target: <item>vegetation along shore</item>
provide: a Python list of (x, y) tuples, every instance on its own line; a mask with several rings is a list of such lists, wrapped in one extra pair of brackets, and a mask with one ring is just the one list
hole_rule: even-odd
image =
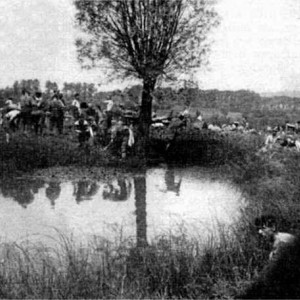
[[(3, 298), (170, 298), (231, 298), (242, 293), (255, 279), (268, 262), (269, 249), (258, 236), (254, 223), (255, 217), (268, 214), (276, 216), (280, 230), (296, 233), (299, 229), (299, 174), (298, 169), (300, 156), (295, 152), (283, 148), (273, 149), (267, 153), (257, 154), (264, 142), (259, 135), (245, 135), (237, 133), (226, 136), (215, 133), (204, 133), (197, 138), (207, 145), (200, 150), (184, 142), (184, 137), (173, 145), (173, 162), (177, 152), (179, 162), (180, 154), (187, 150), (190, 157), (199, 158), (196, 163), (214, 166), (217, 171), (240, 187), (249, 204), (243, 213), (243, 217), (233, 233), (221, 232), (221, 243), (217, 246), (214, 242), (201, 245), (201, 238), (187, 241), (184, 234), (177, 236), (159, 236), (146, 247), (136, 247), (132, 241), (124, 241), (114, 244), (104, 244), (98, 241), (91, 241), (92, 247), (81, 248), (72, 243), (71, 238), (62, 235), (60, 249), (46, 249), (39, 245), (13, 244), (2, 243), (1, 294)], [(132, 157), (125, 161), (109, 152), (95, 148), (79, 149), (77, 143), (65, 138), (49, 136), (36, 138), (21, 136), (8, 144), (2, 143), (1, 160), (2, 180), (6, 180), (9, 175), (17, 176), (28, 174), (28, 170), (64, 166), (91, 166), (125, 168), (132, 169), (141, 167), (140, 161)], [(155, 153), (155, 149), (161, 148), (157, 140), (153, 140), (152, 161), (159, 162), (161, 153)], [(63, 268), (57, 268), (58, 261), (62, 262)], [(180, 163), (189, 164), (188, 160)], [(194, 145), (202, 145), (199, 141)]]

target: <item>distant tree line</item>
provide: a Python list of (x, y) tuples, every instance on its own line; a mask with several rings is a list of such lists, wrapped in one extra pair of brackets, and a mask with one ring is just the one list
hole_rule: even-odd
[[(216, 109), (225, 115), (229, 112), (240, 112), (246, 115), (251, 115), (258, 118), (264, 117), (267, 112), (275, 117), (281, 118), (283, 112), (297, 114), (300, 110), (300, 98), (292, 98), (284, 96), (262, 97), (257, 93), (248, 90), (230, 91), (208, 90), (204, 90), (188, 87), (175, 90), (169, 87), (157, 87), (153, 93), (153, 110), (180, 110), (184, 107), (188, 106), (197, 109)], [(143, 87), (140, 85), (135, 85), (121, 90), (117, 90), (106, 92), (98, 90), (95, 84), (91, 83), (79, 83), (65, 82), (60, 90), (57, 82), (46, 81), (43, 88), (38, 79), (31, 79), (27, 80), (15, 81), (13, 85), (0, 89), (0, 108), (4, 105), (5, 101), (10, 97), (17, 101), (20, 97), (23, 89), (25, 89), (32, 93), (38, 91), (42, 91), (45, 97), (50, 97), (50, 92), (59, 90), (64, 95), (64, 99), (67, 104), (71, 103), (73, 95), (79, 92), (81, 101), (93, 102), (99, 104), (108, 98), (112, 99), (115, 103), (127, 106), (136, 106), (140, 104)]]
[(65, 101), (68, 103), (72, 98), (75, 93), (80, 93), (83, 100), (88, 101), (89, 99), (93, 99), (97, 90), (95, 84), (81, 83), (69, 83), (65, 82), (61, 90), (56, 82), (46, 81), (44, 88), (43, 89), (38, 79), (31, 79), (27, 80), (15, 81), (13, 85), (2, 89), (0, 89), (0, 106), (2, 106), (7, 98), (12, 98), (17, 101), (21, 96), (22, 90), (26, 89), (28, 91), (32, 94), (38, 91), (42, 91), (44, 93), (44, 97), (49, 97), (51, 92), (52, 91), (56, 91), (60, 90), (60, 92), (64, 94)]

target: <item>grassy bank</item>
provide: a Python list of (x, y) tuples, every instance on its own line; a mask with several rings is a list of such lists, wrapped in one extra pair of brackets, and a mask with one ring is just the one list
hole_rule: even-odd
[(86, 147), (79, 147), (76, 138), (68, 135), (56, 136), (50, 136), (38, 137), (34, 135), (26, 136), (22, 134), (16, 134), (10, 143), (6, 143), (3, 136), (0, 137), (1, 152), (0, 153), (0, 167), (2, 179), (24, 173), (29, 173), (37, 169), (43, 169), (52, 167), (71, 166), (85, 166), (83, 167), (94, 166), (132, 168), (140, 167), (145, 165), (143, 158), (136, 156), (130, 156), (125, 160), (121, 160), (119, 155), (113, 155), (108, 151), (103, 150), (103, 147), (86, 145)]
[(130, 150), (126, 159), (121, 159), (120, 149), (113, 147), (109, 150), (104, 150), (103, 146), (97, 145), (93, 146), (79, 147), (76, 137), (70, 135), (37, 137), (33, 134), (28, 137), (17, 132), (10, 143), (6, 143), (3, 135), (0, 135), (0, 143), (1, 147), (0, 158), (0, 167), (2, 179), (19, 174), (31, 172), (37, 169), (54, 167), (69, 166), (92, 166), (134, 168), (144, 167), (148, 164), (155, 164), (164, 161), (168, 161), (182, 164), (221, 165), (232, 160), (243, 160), (247, 153), (256, 151), (262, 143), (261, 137), (254, 135), (233, 134), (225, 135), (208, 131), (191, 131), (187, 130), (181, 132), (174, 138), (170, 141), (167, 137), (160, 137), (152, 136), (150, 144), (150, 152), (147, 160), (141, 156), (142, 151), (140, 151), (138, 143), (131, 152)]
[[(187, 163), (194, 158), (198, 158), (197, 163), (218, 165), (219, 171), (241, 188), (249, 203), (240, 222), (232, 234), (220, 230), (221, 242), (216, 245), (213, 238), (203, 246), (201, 242), (201, 232), (198, 239), (188, 240), (184, 233), (178, 236), (160, 236), (147, 247), (136, 247), (134, 241), (125, 241), (112, 245), (105, 242), (94, 242), (88, 247), (79, 247), (63, 236), (59, 247), (54, 249), (46, 249), (37, 245), (0, 244), (2, 253), (0, 275), (0, 297), (5, 298), (119, 298), (127, 299), (146, 298), (230, 298), (242, 292), (256, 277), (268, 260), (269, 249), (258, 236), (254, 223), (254, 218), (264, 214), (273, 214), (279, 221), (279, 230), (298, 233), (299, 229), (300, 197), (300, 176), (298, 169), (300, 162), (300, 154), (281, 148), (258, 156), (257, 151), (263, 142), (259, 136), (236, 134), (224, 136), (213, 133), (208, 133), (189, 140), (185, 134), (175, 140), (169, 149), (173, 159), (180, 156), (188, 158)], [(13, 173), (17, 170), (21, 172), (55, 166), (86, 165), (113, 166), (128, 163), (112, 157), (106, 152), (98, 148), (86, 150), (78, 149), (75, 143), (63, 138), (50, 137), (37, 139), (23, 137), (3, 146), (1, 157), (2, 168)], [(166, 143), (158, 139), (153, 141), (155, 149), (166, 149)]]

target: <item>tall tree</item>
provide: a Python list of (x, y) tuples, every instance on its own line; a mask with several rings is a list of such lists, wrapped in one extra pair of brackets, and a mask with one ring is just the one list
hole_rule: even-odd
[(176, 74), (187, 74), (203, 65), (209, 47), (208, 36), (210, 29), (218, 23), (217, 15), (212, 6), (212, 0), (85, 0), (75, 0), (75, 5), (77, 9), (76, 18), (77, 23), (84, 33), (84, 36), (76, 41), (79, 61), (86, 67), (105, 66), (119, 76), (131, 76), (141, 79), (143, 83), (143, 88), (140, 117), (142, 133), (147, 137), (151, 121), (152, 101), (152, 93), (158, 80), (165, 78), (176, 78)]

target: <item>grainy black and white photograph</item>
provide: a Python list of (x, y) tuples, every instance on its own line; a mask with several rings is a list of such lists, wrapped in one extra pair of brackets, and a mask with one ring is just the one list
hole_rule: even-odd
[(300, 0), (0, 0), (0, 292), (0, 299), (300, 299)]

